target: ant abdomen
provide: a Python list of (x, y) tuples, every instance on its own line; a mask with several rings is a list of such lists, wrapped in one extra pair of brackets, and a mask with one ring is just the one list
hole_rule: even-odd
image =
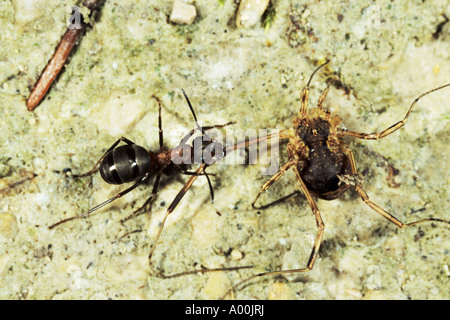
[(100, 174), (104, 181), (110, 184), (115, 184), (117, 185), (134, 181), (146, 174), (151, 170), (154, 159), (146, 149), (135, 144), (123, 145), (109, 151), (105, 156), (100, 165)]

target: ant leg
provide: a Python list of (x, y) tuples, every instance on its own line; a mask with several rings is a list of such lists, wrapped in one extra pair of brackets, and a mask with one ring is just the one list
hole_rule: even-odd
[[(198, 174), (194, 172), (188, 171), (187, 171), (180, 169), (178, 172), (178, 173), (188, 175), (205, 175), (204, 173), (198, 173)], [(215, 176), (217, 175), (213, 173), (209, 173), (206, 175), (210, 176)]]
[(119, 139), (111, 145), (111, 146), (102, 156), (97, 162), (91, 170), (85, 173), (76, 175), (73, 175), (73, 177), (78, 178), (88, 176), (97, 172), (99, 168), (98, 167), (102, 160), (103, 160), (107, 153), (114, 149), (119, 143), (123, 141), (129, 145), (131, 145), (135, 144), (135, 143), (128, 139), (124, 137), (122, 137)]
[(50, 229), (52, 229), (61, 224), (69, 221), (89, 216), (89, 214), (104, 206), (121, 197), (133, 190), (137, 187), (149, 177), (149, 173), (146, 174), (146, 175), (133, 185), (127, 189), (121, 192), (120, 192), (115, 196), (94, 207), (90, 209), (86, 212), (82, 214), (65, 219), (58, 222), (48, 227)]
[[(403, 228), (411, 226), (425, 222), (441, 222), (450, 223), (450, 222), (442, 219), (430, 218), (420, 220), (408, 223), (404, 223), (394, 216), (383, 209), (372, 201), (370, 199), (366, 192), (363, 189), (360, 182), (355, 184), (355, 188), (358, 193), (365, 204), (385, 218), (396, 225), (398, 228)], [(345, 151), (348, 156), (350, 160), (350, 163), (353, 174), (358, 175), (353, 154), (349, 147)]]
[(203, 170), (203, 172), (207, 180), (210, 191), (211, 201), (212, 204), (214, 204), (214, 193), (211, 181), (210, 180), (209, 176), (206, 172), (206, 166)]
[(127, 221), (141, 214), (147, 212), (142, 209), (146, 208), (149, 204), (150, 205), (149, 209), (146, 211), (151, 212), (151, 206), (154, 199), (156, 197), (159, 184), (162, 173), (162, 170), (160, 170), (157, 175), (155, 179), (154, 185), (153, 187), (151, 196), (147, 199), (143, 205), (132, 213), (131, 215), (126, 218), (122, 219), (121, 222), (122, 224)]
[(206, 164), (203, 164), (199, 166), (199, 168), (194, 172), (197, 174), (192, 175), (188, 180), (183, 187), (179, 192), (168, 208), (162, 221), (158, 232), (153, 246), (149, 254), (149, 263), (151, 266), (151, 258), (155, 250), (158, 241), (164, 227), (167, 217), (171, 214), (183, 197), (187, 191), (192, 185), (197, 178), (199, 174), (204, 168)]
[(307, 272), (312, 270), (318, 254), (322, 241), (325, 226), (321, 217), (320, 212), (316, 204), (306, 186), (304, 183), (296, 166), (293, 167), (294, 173), (302, 191), (306, 197), (314, 215), (318, 231), (315, 239), (311, 253), (309, 259), (305, 268), (284, 270), (267, 272), (259, 273), (251, 276), (232, 286), (228, 291), (222, 298), (226, 297), (227, 295), (238, 287), (256, 278), (264, 276), (285, 274), (288, 273), (300, 273)]
[[(177, 195), (168, 208), (164, 217), (162, 221), (154, 243), (152, 248), (149, 254), (149, 264), (151, 268), (153, 267), (151, 259), (155, 250), (156, 246), (161, 234), (168, 216), (172, 213), (185, 194), (189, 189), (202, 171), (204, 171), (206, 164), (202, 164), (195, 172), (196, 174), (191, 176)], [(186, 275), (201, 273), (203, 274), (208, 272), (223, 271), (230, 271), (248, 268), (252, 268), (254, 266), (241, 266), (237, 267), (215, 268), (210, 269), (202, 267), (201, 269), (186, 271), (169, 275), (165, 275), (162, 273), (154, 269), (154, 275), (164, 279), (173, 278)]]
[(297, 163), (297, 159), (291, 159), (291, 160), (281, 167), (279, 171), (268, 180), (261, 188), (258, 194), (254, 200), (251, 205), (252, 205), (253, 209), (259, 209), (263, 207), (256, 207), (255, 204), (261, 195), (263, 193), (268, 190), (270, 186), (276, 182), (283, 175)]
[(157, 101), (159, 108), (158, 122), (159, 134), (159, 139), (160, 151), (163, 151), (163, 138), (162, 119), (161, 112), (162, 108), (162, 104), (160, 99), (154, 95), (151, 97), (153, 98)]
[(409, 109), (406, 115), (403, 120), (397, 122), (388, 128), (378, 133), (361, 133), (349, 130), (344, 129), (340, 129), (338, 133), (338, 138), (346, 135), (355, 137), (360, 139), (369, 140), (378, 140), (387, 136), (391, 134), (399, 129), (404, 126), (411, 113), (413, 108), (420, 99), (429, 94), (436, 91), (444, 88), (450, 86), (450, 82), (448, 84), (435, 88), (422, 94), (414, 100)]

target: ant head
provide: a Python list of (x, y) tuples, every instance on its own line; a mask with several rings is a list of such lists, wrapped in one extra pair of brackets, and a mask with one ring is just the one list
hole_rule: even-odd
[(193, 141), (193, 148), (194, 152), (193, 155), (193, 159), (195, 163), (206, 163), (207, 165), (211, 165), (224, 157), (224, 148), (222, 143), (212, 140), (208, 136), (202, 135), (204, 136), (196, 137)]
[(183, 143), (173, 148), (171, 152), (171, 161), (175, 164), (177, 165), (190, 164), (192, 163), (192, 158), (193, 150), (192, 146)]

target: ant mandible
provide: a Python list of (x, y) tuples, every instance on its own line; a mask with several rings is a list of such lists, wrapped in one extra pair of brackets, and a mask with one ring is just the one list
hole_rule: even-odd
[[(67, 218), (48, 227), (52, 229), (64, 223), (72, 220), (86, 217), (95, 211), (130, 192), (152, 176), (156, 175), (151, 195), (140, 208), (136, 210), (129, 217), (122, 219), (122, 223), (139, 214), (146, 208), (151, 205), (157, 194), (160, 179), (163, 173), (168, 174), (178, 173), (190, 175), (190, 177), (169, 206), (159, 228), (156, 238), (149, 255), (149, 263), (152, 267), (151, 259), (167, 218), (173, 211), (199, 175), (205, 175), (208, 181), (212, 201), (214, 201), (213, 189), (207, 173), (206, 168), (226, 156), (230, 152), (265, 140), (272, 139), (270, 135), (243, 142), (227, 147), (209, 137), (206, 131), (215, 128), (222, 128), (233, 123), (203, 127), (199, 125), (195, 113), (186, 93), (182, 90), (184, 96), (193, 115), (196, 127), (187, 134), (176, 147), (170, 150), (164, 150), (161, 112), (162, 106), (161, 102), (156, 96), (152, 97), (158, 102), (159, 108), (158, 124), (159, 130), (159, 152), (149, 151), (124, 137), (119, 139), (107, 150), (90, 171), (73, 177), (85, 177), (100, 171), (101, 176), (106, 183), (119, 185), (125, 183), (136, 182), (131, 186), (113, 197), (99, 204), (82, 214)], [(241, 267), (217, 268), (204, 268), (196, 270), (186, 271), (170, 275), (165, 275), (155, 270), (155, 275), (164, 278), (171, 278), (184, 275), (217, 271), (229, 271), (253, 267), (251, 266), (239, 266)], [(187, 171), (186, 168), (193, 163), (201, 164), (194, 172)], [(201, 132), (200, 136), (194, 138), (191, 145), (187, 144), (188, 140), (197, 132)], [(118, 146), (123, 141), (125, 145)]]
[[(388, 128), (378, 133), (361, 133), (336, 127), (343, 120), (337, 115), (331, 116), (329, 112), (323, 109), (323, 102), (328, 92), (327, 87), (319, 98), (317, 107), (308, 114), (307, 109), (310, 86), (314, 74), (329, 62), (326, 62), (314, 70), (307, 84), (302, 90), (300, 96), (301, 105), (298, 115), (293, 120), (293, 128), (281, 130), (279, 134), (280, 138), (290, 139), (287, 145), (288, 162), (262, 186), (252, 204), (253, 209), (258, 209), (256, 203), (262, 193), (266, 191), (289, 170), (293, 170), (297, 181), (313, 212), (318, 230), (308, 261), (305, 268), (265, 272), (256, 274), (244, 279), (232, 287), (223, 297), (227, 296), (230, 292), (245, 283), (255, 278), (264, 276), (307, 272), (313, 269), (322, 242), (325, 226), (318, 208), (313, 197), (326, 200), (333, 200), (339, 197), (353, 185), (365, 204), (398, 227), (403, 228), (426, 222), (441, 222), (450, 223), (450, 221), (434, 218), (429, 218), (408, 223), (404, 223), (372, 201), (362, 187), (362, 178), (357, 171), (352, 151), (342, 138), (348, 136), (366, 140), (378, 140), (391, 134), (403, 127), (417, 102), (426, 95), (449, 86), (449, 83), (426, 92), (422, 94), (414, 100), (403, 120), (397, 122)], [(258, 208), (264, 208), (269, 205), (265, 205)]]

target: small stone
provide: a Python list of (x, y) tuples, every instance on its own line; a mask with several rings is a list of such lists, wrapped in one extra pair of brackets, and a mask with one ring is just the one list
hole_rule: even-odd
[(196, 17), (196, 9), (194, 5), (188, 4), (185, 3), (179, 0), (175, 0), (173, 4), (172, 12), (170, 16), (170, 20), (174, 23), (179, 24), (192, 24)]
[(241, 0), (238, 11), (236, 17), (236, 24), (238, 28), (247, 28), (252, 27), (262, 20), (260, 19), (267, 8), (270, 1), (268, 0)]
[(13, 239), (15, 236), (18, 230), (17, 221), (16, 217), (12, 214), (7, 212), (5, 213), (0, 214), (0, 235), (6, 238), (7, 239)]
[(243, 257), (243, 255), (241, 251), (234, 249), (233, 249), (231, 253), (231, 259), (235, 261), (241, 260)]

